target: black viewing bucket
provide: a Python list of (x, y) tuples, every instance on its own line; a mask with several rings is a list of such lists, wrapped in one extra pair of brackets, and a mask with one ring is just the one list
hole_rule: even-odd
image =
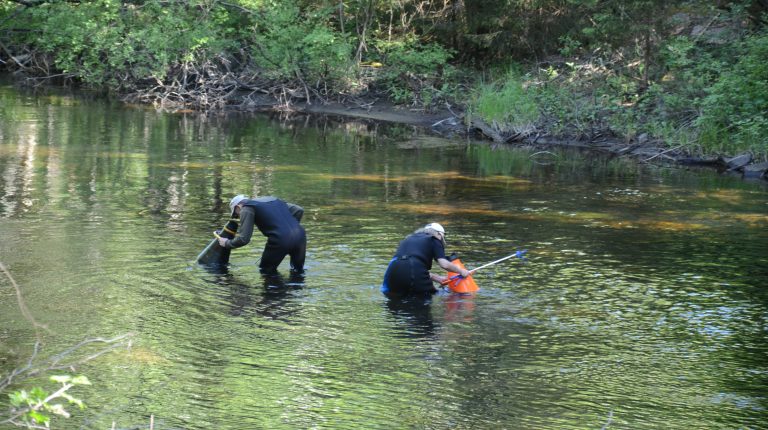
[[(197, 263), (206, 266), (225, 266), (229, 261), (231, 249), (221, 247), (218, 242), (218, 238), (214, 238), (197, 257)], [(227, 223), (221, 230), (215, 233), (224, 238), (230, 239), (234, 239), (238, 226), (237, 220), (231, 219)]]

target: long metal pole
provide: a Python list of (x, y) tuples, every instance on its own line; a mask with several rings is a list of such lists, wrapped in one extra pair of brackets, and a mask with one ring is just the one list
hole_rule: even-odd
[[(493, 265), (511, 258), (517, 256), (521, 258), (528, 250), (521, 250), (523, 251), (518, 251), (510, 255), (491, 262), (483, 265), (479, 267), (469, 270), (470, 275), (480, 269)], [(463, 277), (458, 274), (453, 276), (452, 276), (445, 281), (440, 284), (442, 285), (447, 285), (450, 281)]]
[(506, 260), (516, 256), (518, 252), (516, 252), (510, 255), (499, 259), (481, 266), (470, 270), (470, 273), (473, 273), (478, 270), (498, 263)]

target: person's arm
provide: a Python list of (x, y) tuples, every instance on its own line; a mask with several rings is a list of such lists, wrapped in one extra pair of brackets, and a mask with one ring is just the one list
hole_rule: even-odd
[(431, 281), (436, 282), (441, 284), (447, 281), (449, 277), (439, 275), (429, 272), (429, 276)]
[(459, 273), (462, 277), (466, 277), (470, 276), (470, 272), (466, 269), (463, 269), (451, 262), (445, 258), (437, 258), (437, 262), (439, 266), (447, 271), (452, 272)]
[(254, 230), (255, 220), (255, 214), (253, 210), (249, 208), (247, 210), (245, 207), (240, 210), (240, 224), (237, 236), (233, 239), (227, 239), (221, 238), (219, 241), (221, 246), (228, 248), (238, 248), (247, 245), (250, 241)]
[(304, 209), (300, 206), (295, 204), (286, 202), (287, 205), (291, 214), (296, 220), (300, 222), (304, 213)]

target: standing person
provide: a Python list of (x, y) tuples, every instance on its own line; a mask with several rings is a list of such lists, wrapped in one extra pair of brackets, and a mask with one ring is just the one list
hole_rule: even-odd
[(392, 298), (399, 298), (409, 296), (428, 296), (438, 291), (432, 281), (440, 283), (446, 281), (448, 277), (435, 274), (430, 272), (433, 260), (437, 262), (440, 267), (448, 271), (456, 272), (465, 277), (470, 276), (470, 272), (450, 262), (445, 255), (445, 230), (439, 223), (430, 223), (414, 232), (401, 241), (384, 275), (384, 282), (381, 288), (382, 293)]
[(250, 242), (255, 226), (267, 239), (259, 265), (261, 273), (270, 275), (277, 273), (277, 268), (286, 255), (290, 256), (291, 272), (303, 274), (306, 250), (306, 232), (300, 224), (304, 209), (295, 204), (291, 204), (272, 196), (261, 197), (250, 199), (244, 195), (237, 195), (230, 202), (231, 216), (241, 220), (237, 236), (233, 239), (219, 238), (219, 244), (225, 248), (239, 248), (246, 245)]

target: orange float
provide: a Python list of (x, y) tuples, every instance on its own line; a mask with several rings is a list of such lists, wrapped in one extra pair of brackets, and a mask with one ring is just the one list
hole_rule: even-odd
[[(472, 276), (465, 278), (454, 272), (448, 272), (449, 281), (444, 285), (447, 285), (451, 292), (458, 293), (467, 293), (479, 291), (479, 288), (472, 277)], [(450, 261), (454, 264), (465, 270), (466, 268), (460, 260), (457, 258)]]
[[(479, 290), (471, 275), (476, 271), (509, 259), (515, 257), (519, 258), (523, 260), (527, 250), (519, 250), (512, 254), (507, 256), (483, 265), (470, 271), (470, 276), (466, 278), (461, 277), (458, 273), (452, 272), (448, 272), (448, 280), (440, 284), (442, 285), (448, 285), (449, 290), (455, 293), (471, 293)], [(449, 260), (461, 268), (466, 269), (459, 259), (453, 253), (449, 259)]]

